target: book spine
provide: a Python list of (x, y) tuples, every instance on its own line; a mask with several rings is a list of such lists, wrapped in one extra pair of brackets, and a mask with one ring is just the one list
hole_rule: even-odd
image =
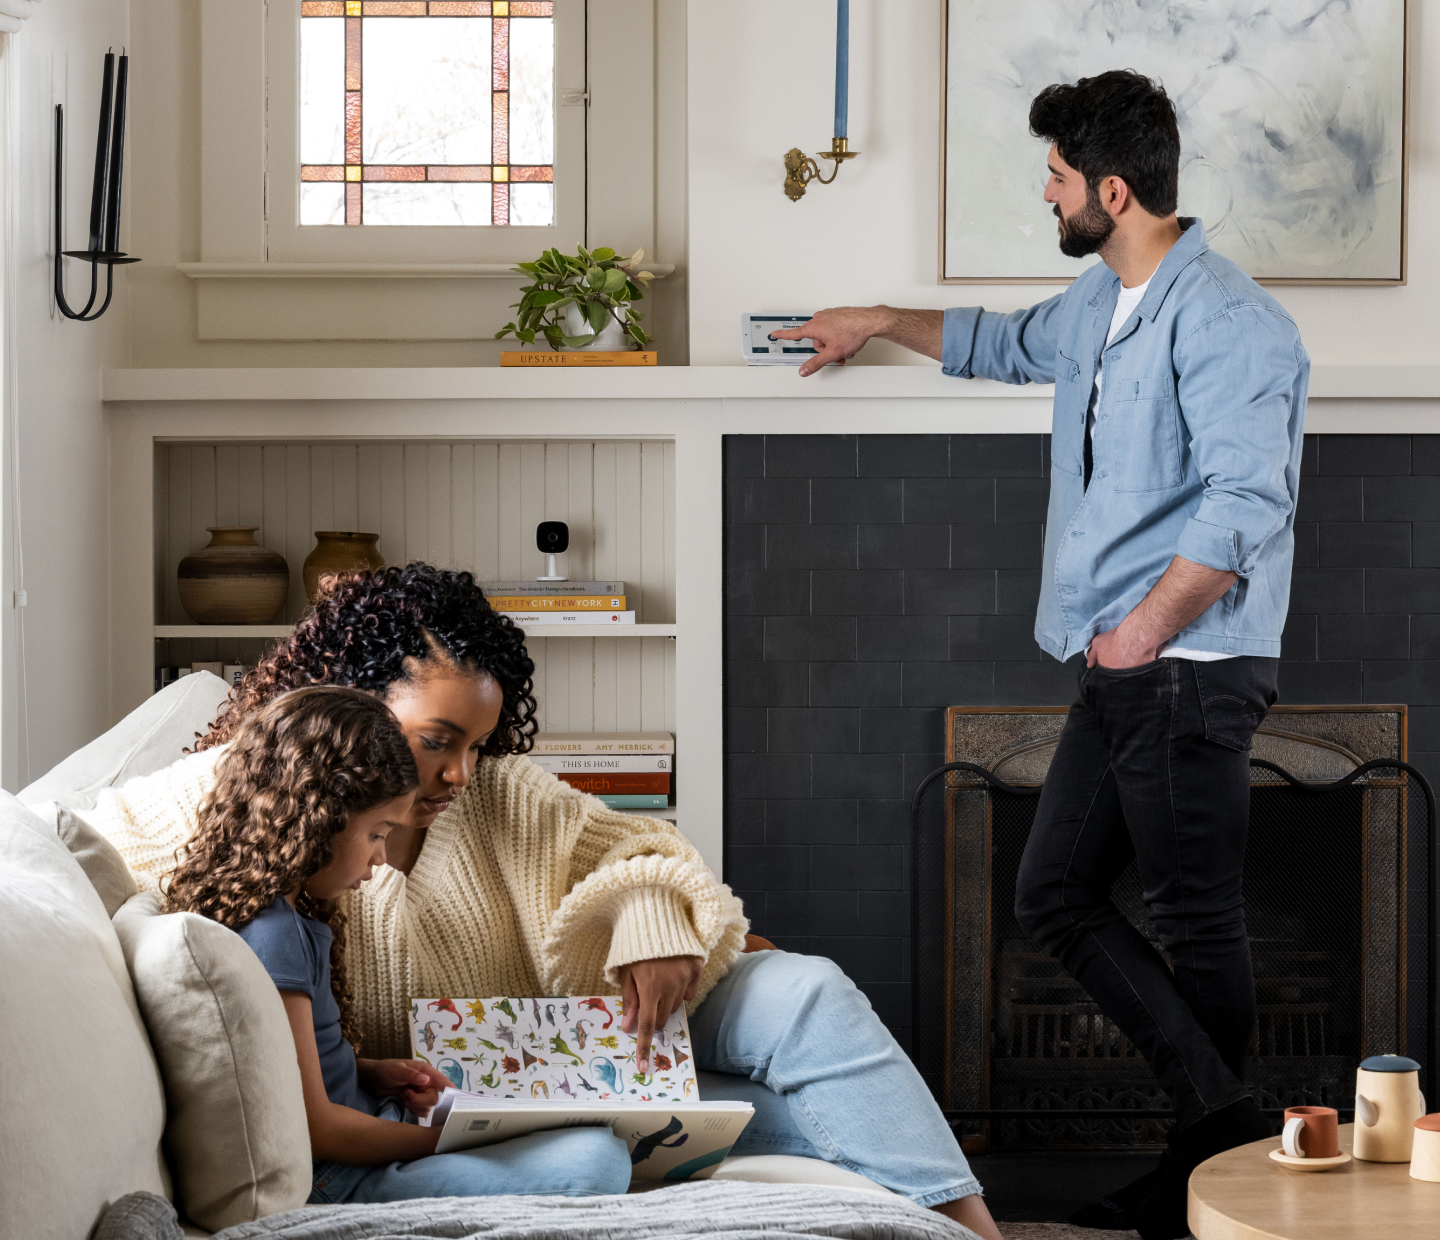
[(558, 596), (517, 594), (509, 595), (486, 596), (491, 608), (498, 611), (536, 611), (559, 610), (595, 611), (626, 611), (626, 595), (578, 595)]
[(619, 756), (531, 755), (531, 761), (542, 769), (555, 774), (570, 773), (588, 774), (595, 773), (611, 773), (670, 772), (672, 760), (668, 755)]
[(479, 582), (482, 593), (487, 597), (506, 595), (545, 596), (588, 595), (623, 595), (627, 593), (626, 583), (622, 581), (572, 581), (548, 582), (519, 580), (519, 581)]
[(668, 796), (664, 794), (602, 794), (597, 797), (611, 809), (661, 809), (668, 807)]
[(670, 773), (643, 773), (557, 773), (556, 778), (581, 791), (597, 795), (668, 794), (670, 787)]
[(501, 367), (568, 367), (625, 366), (654, 366), (658, 364), (658, 355), (653, 351), (595, 351), (549, 352), (537, 349), (524, 351), (501, 351)]
[(632, 610), (608, 612), (575, 612), (515, 611), (501, 610), (499, 614), (505, 615), (517, 624), (526, 625), (560, 624), (575, 625), (636, 625), (636, 613)]
[(674, 738), (667, 734), (653, 734), (596, 733), (588, 734), (536, 735), (531, 755), (604, 755), (673, 754), (675, 750)]

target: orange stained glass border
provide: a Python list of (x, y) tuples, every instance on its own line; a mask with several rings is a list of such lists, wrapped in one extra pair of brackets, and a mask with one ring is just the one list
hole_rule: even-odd
[[(363, 202), (360, 182), (495, 182), (492, 198), (492, 226), (509, 223), (509, 181), (553, 182), (553, 166), (509, 167), (509, 18), (553, 17), (553, 0), (302, 0), (301, 17), (345, 17), (345, 165), (302, 165), (301, 180), (307, 182), (344, 182), (346, 186), (346, 225), (363, 224)], [(404, 165), (364, 165), (363, 160), (363, 45), (362, 17), (421, 17), (491, 16), (492, 28), (492, 166)]]
[[(480, 182), (513, 182), (554, 183), (553, 166), (416, 165), (302, 165), (301, 178), (303, 182), (340, 182), (349, 179), (359, 179), (365, 181), (449, 183)], [(352, 167), (359, 176), (347, 175)]]
[(361, 2), (341, 0), (302, 0), (301, 17), (387, 16), (414, 17), (553, 17), (553, 0), (481, 0), (365, 0)]

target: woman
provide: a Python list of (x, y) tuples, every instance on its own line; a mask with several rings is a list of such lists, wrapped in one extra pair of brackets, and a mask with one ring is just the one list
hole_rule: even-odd
[(628, 1025), (647, 1038), (682, 1002), (690, 1005), (696, 1063), (707, 1072), (701, 1096), (748, 1100), (757, 1112), (733, 1152), (803, 1154), (837, 1162), (997, 1240), (977, 1182), (918, 1074), (851, 982), (828, 960), (780, 952), (741, 954), (746, 924), (741, 907), (672, 824), (618, 812), (553, 778), (524, 757), (535, 729), (531, 662), (519, 627), (490, 609), (472, 576), (420, 564), (343, 576), (239, 686), (191, 757), (103, 796), (92, 815), (144, 885), (155, 886), (195, 827), (199, 804), (214, 785), (216, 758), (256, 709), (291, 688), (320, 683), (351, 686), (379, 696), (396, 716), (415, 757), (421, 781), (412, 819), (387, 842), (388, 867), (345, 903), (351, 929), (345, 958), (365, 1055), (406, 1055), (408, 999), (417, 994), (514, 995), (624, 993)]

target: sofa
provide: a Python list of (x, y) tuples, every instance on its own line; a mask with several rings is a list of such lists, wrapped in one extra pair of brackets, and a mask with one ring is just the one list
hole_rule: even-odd
[[(187, 1235), (198, 1236), (302, 1206), (309, 1192), (310, 1164), (298, 1070), (279, 994), (238, 935), (192, 914), (161, 915), (157, 896), (137, 892), (117, 853), (84, 819), (102, 792), (175, 762), (214, 715), (228, 688), (219, 678), (202, 673), (182, 678), (17, 795), (0, 792), (0, 1066), (4, 1084), (0, 1126), (0, 1238), (85, 1240), (110, 1204), (133, 1191), (154, 1193), (175, 1202)], [(714, 1179), (887, 1190), (845, 1169), (815, 1159), (765, 1156), (726, 1159)]]

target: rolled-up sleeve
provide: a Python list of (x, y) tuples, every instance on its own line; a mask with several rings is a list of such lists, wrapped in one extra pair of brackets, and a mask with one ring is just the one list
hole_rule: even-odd
[(1008, 314), (988, 312), (979, 307), (956, 307), (945, 311), (942, 332), (942, 370), (948, 375), (964, 378), (983, 377), (1011, 384), (1048, 383), (1055, 381), (1056, 317), (1062, 294), (1034, 306)]
[(1190, 437), (1190, 451), (1203, 486), (1200, 505), (1187, 522), (1176, 549), (1180, 557), (1246, 578), (1255, 570), (1259, 552), (1286, 524), (1295, 504), (1298, 471), (1295, 446), (1304, 412), (1306, 360), (1294, 323), (1267, 307), (1251, 305), (1228, 310), (1196, 328), (1175, 351), (1180, 411)]

